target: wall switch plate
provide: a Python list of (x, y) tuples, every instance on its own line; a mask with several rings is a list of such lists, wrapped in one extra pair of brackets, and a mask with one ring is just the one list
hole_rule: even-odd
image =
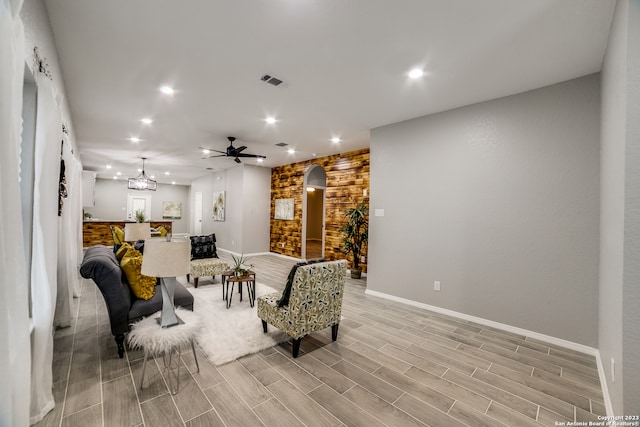
[(434, 291), (439, 291), (441, 290), (441, 286), (440, 281), (434, 281)]
[(281, 248), (285, 248), (285, 243), (283, 242), (281, 242)]

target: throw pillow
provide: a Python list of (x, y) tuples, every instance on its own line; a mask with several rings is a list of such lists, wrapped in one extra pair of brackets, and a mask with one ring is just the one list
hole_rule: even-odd
[(153, 296), (155, 292), (155, 286), (157, 282), (157, 278), (146, 276), (141, 274), (142, 254), (138, 251), (131, 247), (130, 247), (122, 258), (120, 265), (126, 276), (129, 284), (135, 296), (140, 299), (147, 300)]
[(294, 277), (298, 267), (302, 266), (327, 261), (324, 259), (317, 260), (313, 260), (308, 262), (301, 262), (294, 265), (291, 269), (288, 276), (286, 284), (281, 297), (277, 302), (277, 306), (281, 307), (285, 306), (289, 304), (289, 300)]
[(112, 229), (112, 233), (115, 246), (116, 245), (122, 245), (124, 242), (124, 233), (123, 229), (118, 226), (113, 226)]
[(155, 227), (156, 231), (160, 233), (161, 237), (165, 237), (166, 236), (168, 232), (166, 228), (163, 225), (159, 225), (161, 226)]
[(116, 258), (120, 263), (122, 259), (129, 250), (133, 248), (132, 247), (129, 243), (124, 242), (119, 248), (116, 252)]

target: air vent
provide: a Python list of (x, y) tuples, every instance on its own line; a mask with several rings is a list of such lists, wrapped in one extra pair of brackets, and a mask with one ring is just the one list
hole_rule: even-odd
[(277, 78), (267, 74), (260, 76), (260, 78), (261, 80), (272, 85), (277, 87), (278, 86), (283, 83), (283, 81)]
[(283, 147), (287, 146), (289, 144), (282, 142), (275, 144), (276, 146)]

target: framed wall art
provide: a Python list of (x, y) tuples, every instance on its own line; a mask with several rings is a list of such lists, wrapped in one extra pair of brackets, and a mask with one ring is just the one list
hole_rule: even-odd
[(275, 212), (274, 219), (293, 220), (294, 218), (294, 198), (288, 199), (276, 199), (275, 204)]
[(162, 204), (162, 219), (181, 219), (181, 202), (163, 201)]
[(225, 221), (224, 209), (225, 211), (225, 194), (224, 190), (219, 192), (213, 192), (213, 201), (212, 216), (214, 221)]

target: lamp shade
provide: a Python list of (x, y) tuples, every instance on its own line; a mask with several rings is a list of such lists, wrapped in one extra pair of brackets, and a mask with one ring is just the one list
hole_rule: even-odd
[(185, 275), (190, 272), (190, 241), (186, 240), (177, 240), (169, 241), (158, 239), (148, 239), (145, 244), (143, 260), (141, 270), (142, 275), (154, 277), (175, 277)]
[(126, 223), (124, 233), (125, 233), (124, 240), (129, 242), (133, 241), (144, 240), (149, 239), (151, 236), (149, 223)]

